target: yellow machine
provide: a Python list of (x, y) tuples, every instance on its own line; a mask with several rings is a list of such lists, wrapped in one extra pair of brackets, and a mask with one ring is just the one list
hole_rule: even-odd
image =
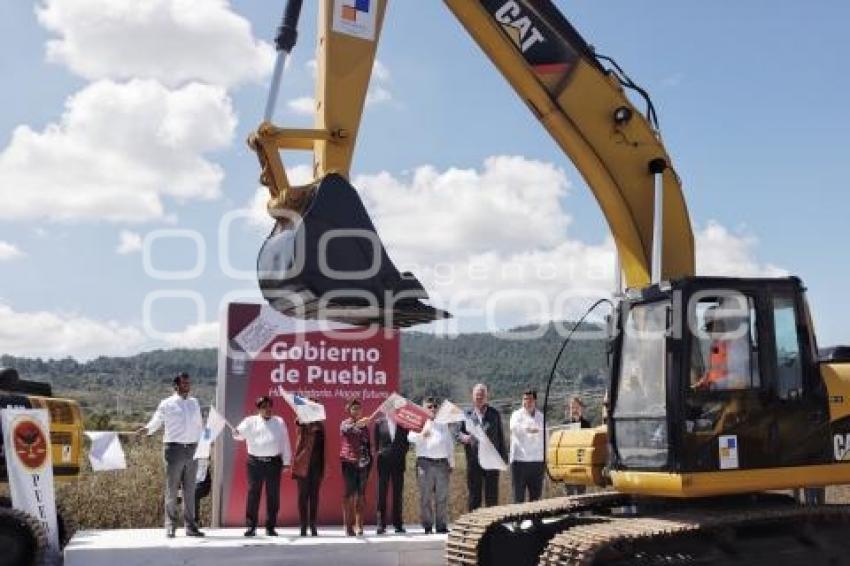
[[(694, 239), (680, 181), (663, 146), (650, 97), (612, 60), (595, 53), (550, 0), (444, 0), (448, 7), (580, 172), (596, 198), (613, 233), (627, 290), (616, 304), (610, 336), (611, 361), (608, 426), (584, 431), (559, 431), (552, 436), (546, 459), (552, 479), (612, 488), (592, 494), (476, 511), (457, 520), (446, 547), (450, 564), (750, 564), (849, 563), (850, 540), (840, 532), (850, 515), (844, 506), (798, 505), (788, 496), (767, 491), (850, 483), (850, 348), (819, 351), (803, 287), (799, 278), (741, 279), (694, 276)], [(288, 315), (404, 327), (450, 315), (428, 304), (425, 290), (412, 274), (397, 272), (348, 178), (368, 84), (387, 5), (386, 0), (320, 0), (315, 129), (281, 129), (270, 122), (284, 57), (293, 48), (300, 1), (290, 0), (278, 40), (280, 55), (265, 120), (249, 140), (262, 162), (262, 181), (272, 193), (268, 211), (278, 220), (258, 259), (259, 282), (267, 301)], [(280, 150), (312, 151), (314, 181), (303, 187), (289, 184)], [(648, 109), (642, 114), (627, 97), (629, 90), (644, 100)]]
[[(82, 454), (83, 422), (79, 404), (74, 400), (53, 398), (50, 384), (21, 380), (16, 370), (0, 368), (0, 408), (10, 407), (32, 409), (47, 409), (50, 417), (50, 450), (54, 479), (59, 482), (79, 478)], [(0, 564), (41, 564), (41, 558), (47, 546), (46, 534), (40, 522), (34, 517), (20, 510), (11, 508), (11, 501), (0, 497), (0, 548), (3, 554)], [(64, 518), (59, 512), (57, 517), (61, 545), (67, 543), (72, 533)], [(0, 483), (8, 483), (4, 445), (0, 434)]]

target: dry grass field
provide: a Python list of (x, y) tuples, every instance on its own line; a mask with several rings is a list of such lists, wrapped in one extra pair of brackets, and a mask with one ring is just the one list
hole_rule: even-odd
[[(162, 524), (162, 494), (163, 472), (160, 441), (155, 438), (131, 439), (123, 443), (129, 468), (124, 471), (92, 473), (87, 462), (80, 478), (75, 481), (60, 483), (57, 487), (57, 499), (64, 512), (76, 529), (123, 528), (159, 528)], [(450, 501), (450, 519), (454, 519), (466, 511), (465, 458), (459, 448), (456, 460), (457, 466), (451, 476)], [(404, 521), (410, 524), (418, 524), (418, 498), (413, 457), (411, 453), (406, 476), (404, 498)], [(827, 502), (850, 502), (850, 486), (834, 486), (827, 489)], [(509, 503), (511, 499), (510, 473), (501, 473), (500, 503)], [(543, 496), (559, 496), (562, 491), (561, 486), (550, 484), (547, 479)], [(210, 501), (207, 497), (202, 507), (202, 523), (209, 525)], [(370, 481), (377, 481), (373, 471)]]
[[(92, 473), (85, 460), (83, 472), (78, 480), (59, 483), (57, 487), (57, 501), (73, 525), (79, 529), (124, 528), (159, 528), (162, 524), (162, 495), (163, 471), (160, 439), (144, 437), (123, 442), (128, 468), (121, 471)], [(450, 495), (450, 518), (454, 519), (466, 511), (465, 457), (459, 448), (456, 460), (457, 467), (452, 473)], [(418, 497), (413, 456), (411, 452), (405, 480), (404, 505), (404, 519), (406, 523), (415, 524), (419, 522)], [(501, 476), (500, 502), (507, 503), (511, 501), (510, 476), (504, 472)], [(210, 499), (206, 498), (203, 503), (201, 514), (202, 523), (209, 525)], [(547, 495), (560, 495), (560, 487), (546, 485)], [(370, 481), (377, 481), (374, 469)]]

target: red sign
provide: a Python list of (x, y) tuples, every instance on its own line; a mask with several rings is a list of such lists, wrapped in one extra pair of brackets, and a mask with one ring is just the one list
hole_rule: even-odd
[[(399, 336), (397, 331), (381, 329), (366, 332), (362, 329), (320, 329), (318, 323), (288, 318), (264, 306), (247, 304), (231, 304), (228, 309), (226, 326), (227, 346), (220, 349), (220, 363), (216, 407), (234, 427), (245, 417), (256, 413), (255, 401), (258, 396), (269, 395), (274, 399), (273, 412), (285, 419), (294, 455), (296, 429), (293, 412), (281, 396), (284, 391), (315, 399), (325, 407), (325, 471), (320, 490), (319, 505), (319, 522), (323, 524), (342, 524), (342, 482), (340, 456), (340, 423), (345, 417), (344, 405), (351, 399), (361, 399), (364, 414), (372, 414), (399, 386)], [(247, 489), (245, 444), (233, 441), (229, 434), (222, 434), (216, 442), (213, 465), (214, 495), (214, 515), (222, 526), (244, 526)], [(296, 482), (287, 470), (281, 482), (279, 525), (298, 525)], [(367, 492), (366, 521), (374, 521), (376, 472), (373, 465)], [(264, 522), (264, 503), (260, 504), (260, 525)]]
[(393, 419), (396, 423), (409, 430), (416, 432), (421, 432), (428, 420), (432, 418), (431, 413), (422, 407), (400, 396), (396, 395), (384, 405), (390, 405), (386, 410), (388, 417)]

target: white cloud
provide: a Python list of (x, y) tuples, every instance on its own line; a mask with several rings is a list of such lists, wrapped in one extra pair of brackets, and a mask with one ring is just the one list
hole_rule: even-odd
[(220, 324), (217, 322), (191, 324), (181, 332), (169, 333), (166, 342), (169, 347), (190, 348), (205, 348), (218, 347), (219, 343), (219, 332)]
[(375, 59), (373, 66), (373, 79), (379, 82), (385, 83), (389, 81), (391, 76), (388, 67), (384, 64), (378, 59)]
[[(373, 72), (366, 96), (365, 105), (369, 107), (393, 100), (393, 95), (389, 88), (389, 84), (391, 77), (390, 71), (380, 60), (376, 59), (373, 66)], [(311, 116), (316, 112), (315, 98), (311, 96), (303, 96), (288, 100), (286, 104), (288, 109), (295, 114)], [(317, 75), (317, 61), (313, 59), (306, 62), (305, 67), (314, 80)]]
[(769, 263), (763, 263), (759, 261), (756, 255), (758, 240), (753, 236), (744, 232), (735, 234), (716, 221), (711, 220), (704, 228), (696, 233), (696, 244), (697, 274), (704, 275), (746, 277), (783, 277), (789, 274), (787, 270)]
[(0, 261), (6, 261), (20, 258), (26, 255), (16, 246), (10, 243), (0, 240)]
[[(571, 218), (564, 201), (570, 187), (564, 172), (553, 165), (516, 156), (488, 157), (481, 169), (437, 169), (426, 165), (401, 178), (385, 172), (357, 177), (354, 181), (390, 254), (400, 269), (412, 271), (422, 282), (436, 304), (460, 314), (461, 329), (503, 328), (533, 321), (569, 318), (581, 315), (590, 298), (609, 295), (614, 285), (614, 246), (611, 237), (600, 243), (586, 243), (569, 235)], [(751, 276), (773, 276), (785, 274), (779, 267), (759, 262), (754, 238), (732, 233), (716, 222), (711, 222), (696, 234), (700, 274)]]
[(120, 240), (115, 252), (121, 255), (127, 255), (132, 253), (141, 252), (143, 240), (140, 234), (127, 230), (122, 230), (119, 236)]
[(36, 8), (39, 23), (59, 37), (47, 42), (47, 60), (65, 65), (73, 72), (89, 80), (144, 78), (155, 79), (171, 86), (178, 86), (191, 81), (199, 81), (218, 85), (231, 86), (244, 81), (258, 81), (270, 72), (274, 58), (274, 48), (269, 44), (255, 39), (249, 21), (233, 12), (228, 0), (43, 0)]
[(365, 103), (367, 107), (371, 106), (392, 100), (392, 94), (386, 87), (378, 83), (374, 83), (368, 89)]
[(685, 77), (683, 73), (675, 73), (665, 77), (661, 81), (661, 86), (669, 88), (677, 87), (681, 85)]
[(114, 321), (99, 321), (73, 314), (59, 314), (45, 311), (21, 312), (13, 310), (10, 306), (0, 303), (0, 353), (22, 356), (33, 356), (57, 358), (71, 356), (81, 359), (87, 359), (103, 355), (125, 355), (137, 352), (145, 340), (144, 335), (136, 328), (120, 324)]
[(304, 96), (306, 97), (301, 97), (287, 101), (287, 107), (294, 113), (302, 115), (313, 115), (316, 106), (314, 97)]
[(25, 125), (17, 127), (8, 146), (0, 152), (0, 220), (45, 218), (56, 221), (80, 220), (145, 221), (163, 218), (166, 214), (162, 196), (172, 197), (180, 201), (217, 198), (224, 175), (222, 168), (206, 159), (203, 154), (227, 147), (231, 142), (236, 122), (230, 99), (222, 88), (193, 83), (172, 92), (155, 81), (134, 80), (125, 84), (103, 81), (93, 83), (68, 99), (62, 119), (38, 132)]
[(563, 242), (571, 220), (560, 200), (567, 194), (568, 182), (564, 171), (551, 164), (515, 156), (497, 156), (486, 159), (482, 170), (452, 168), (442, 172), (431, 166), (417, 167), (408, 178), (400, 179), (386, 172), (370, 175), (360, 175), (354, 181), (384, 238), (392, 243), (398, 254), (416, 262), (452, 261), (496, 250), (509, 254), (544, 248), (551, 249)]
[(389, 69), (380, 60), (375, 59), (373, 66), (373, 71), (371, 81), (367, 93), (365, 103), (367, 107), (390, 101), (394, 98), (389, 88), (389, 84), (391, 80), (391, 75)]
[(25, 312), (17, 311), (7, 304), (0, 302), (0, 355), (5, 354), (28, 357), (59, 358), (70, 356), (80, 360), (86, 360), (101, 356), (125, 356), (152, 349), (178, 347), (191, 348), (218, 347), (219, 322), (191, 324), (181, 331), (167, 333), (160, 339), (154, 340), (138, 327), (112, 320), (104, 321), (94, 319), (75, 313), (36, 311)]

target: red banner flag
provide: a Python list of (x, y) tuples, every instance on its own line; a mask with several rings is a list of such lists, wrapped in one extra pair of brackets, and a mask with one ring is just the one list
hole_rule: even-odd
[(415, 432), (421, 432), (425, 426), (428, 420), (432, 419), (432, 415), (429, 411), (407, 399), (397, 394), (393, 393), (381, 406), (381, 410), (390, 418), (394, 420), (397, 424), (408, 430)]

